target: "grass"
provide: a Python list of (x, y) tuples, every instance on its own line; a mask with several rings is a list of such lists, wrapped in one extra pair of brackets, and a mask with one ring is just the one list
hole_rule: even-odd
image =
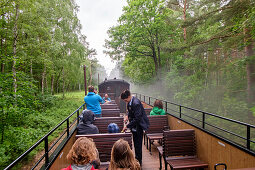
[[(84, 103), (84, 92), (69, 92), (64, 94), (66, 95), (63, 98), (63, 94), (54, 95), (58, 98), (54, 101), (54, 105), (42, 112), (33, 113), (25, 118), (25, 126), (20, 128), (17, 134), (12, 135), (17, 139), (8, 138), (6, 143), (12, 143), (12, 145), (0, 145), (4, 147), (0, 151), (1, 155), (0, 156), (1, 161), (0, 169), (5, 167), (9, 164), (14, 160), (26, 150), (28, 149), (35, 143), (66, 118), (71, 114)], [(28, 155), (24, 160), (13, 169), (20, 169), (21, 166), (26, 166), (27, 164), (31, 164), (31, 161), (34, 161), (35, 156), (44, 149), (44, 141), (39, 146)], [(66, 123), (64, 123), (53, 133), (48, 137), (49, 144), (56, 139), (63, 131), (66, 127)], [(75, 113), (70, 119), (70, 125), (76, 117)], [(15, 153), (9, 153), (8, 155), (3, 154), (8, 150)], [(21, 148), (22, 143), (24, 146)], [(5, 161), (2, 160), (5, 158)], [(16, 149), (17, 151), (15, 154)]]

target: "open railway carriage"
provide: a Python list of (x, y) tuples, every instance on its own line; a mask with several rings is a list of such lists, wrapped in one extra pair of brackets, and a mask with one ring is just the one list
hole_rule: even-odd
[[(187, 107), (163, 100), (165, 112), (167, 112), (167, 116), (166, 116), (168, 127), (172, 130), (193, 129), (195, 135), (194, 142), (196, 142), (196, 157), (209, 165), (207, 169), (213, 170), (215, 165), (221, 163), (226, 164), (229, 169), (255, 168), (255, 126), (250, 124), (245, 123), (219, 116), (214, 114)], [(29, 169), (60, 169), (68, 166), (70, 164), (66, 160), (66, 156), (76, 139), (76, 127), (79, 120), (79, 116), (84, 106), (84, 104), (75, 111), (52, 130), (41, 139), (33, 146), (6, 168), (9, 169), (16, 167), (17, 164), (40, 144), (44, 144), (44, 154), (38, 159), (37, 163), (33, 164)], [(125, 103), (123, 106), (119, 100), (119, 96), (122, 91), (129, 88), (129, 84), (122, 80), (113, 79), (113, 80), (104, 81), (99, 86), (100, 94), (108, 93), (111, 98), (116, 100), (116, 102), (121, 109), (121, 112), (125, 111)], [(145, 152), (149, 152), (143, 145), (143, 169), (158, 169), (160, 166), (159, 159), (152, 158), (158, 155), (157, 149), (151, 141), (151, 144), (152, 160), (148, 161), (147, 160)], [(151, 97), (139, 94), (133, 94), (142, 101), (145, 108), (152, 108), (152, 105), (156, 98)], [(60, 137), (53, 142), (48, 142), (48, 137), (62, 126), (64, 126), (64, 130)], [(115, 120), (122, 124), (123, 120), (124, 119), (103, 117), (102, 119), (96, 121), (100, 127), (106, 127), (110, 119)], [(230, 129), (231, 125), (235, 127), (235, 129)], [(150, 140), (150, 135), (146, 137)], [(104, 121), (106, 125), (102, 125)], [(100, 136), (108, 136), (103, 134)], [(163, 141), (163, 147), (165, 142), (167, 141)], [(147, 153), (147, 157), (151, 156)], [(106, 133), (103, 130), (102, 133)], [(164, 166), (164, 160), (162, 163)], [(153, 141), (153, 136), (151, 138)]]
[(111, 100), (115, 100), (116, 103), (119, 107), (121, 113), (125, 113), (126, 111), (126, 106), (125, 102), (124, 102), (119, 98), (121, 93), (125, 90), (130, 88), (130, 84), (124, 80), (118, 79), (115, 78), (115, 79), (106, 80), (101, 83), (98, 86), (99, 90), (99, 94), (102, 98), (107, 93)]

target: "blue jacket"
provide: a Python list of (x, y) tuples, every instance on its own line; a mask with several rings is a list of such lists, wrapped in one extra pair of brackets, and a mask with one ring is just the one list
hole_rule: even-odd
[(101, 98), (105, 101), (105, 100), (110, 101), (112, 100), (108, 97), (106, 100), (105, 97)]
[(87, 95), (87, 96), (84, 97), (84, 100), (86, 104), (87, 108), (87, 110), (91, 110), (94, 114), (101, 114), (101, 109), (100, 102), (104, 103), (104, 102), (101, 97), (101, 96), (98, 95), (93, 92), (89, 92)]

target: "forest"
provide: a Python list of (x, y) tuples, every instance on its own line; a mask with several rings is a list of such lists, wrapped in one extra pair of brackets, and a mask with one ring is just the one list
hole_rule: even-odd
[(134, 86), (135, 90), (141, 93), (165, 99), (191, 107), (217, 114), (245, 122), (254, 123), (255, 109), (255, 56), (254, 49), (255, 27), (255, 2), (251, 0), (167, 0), (169, 1), (157, 0), (150, 1), (144, 0), (129, 0), (127, 6), (124, 7), (122, 16), (118, 20), (118, 24), (111, 27), (108, 31), (108, 38), (105, 43), (106, 48), (105, 53), (109, 54), (112, 58), (119, 61), (118, 67), (125, 78), (129, 78), (131, 82), (145, 85), (140, 87)]
[[(132, 83), (132, 91), (156, 97), (230, 118), (253, 124), (255, 123), (255, 55), (254, 51), (255, 27), (255, 0), (127, 0), (127, 5), (122, 9), (123, 13), (115, 25), (108, 30), (108, 37), (105, 41), (105, 53), (118, 62), (115, 69), (111, 71), (111, 76), (118, 74), (118, 78), (123, 78)], [(106, 71), (95, 58), (96, 50), (90, 47), (85, 35), (81, 33), (82, 26), (77, 16), (79, 8), (74, 0), (0, 0), (0, 26), (0, 52), (1, 56), (0, 93), (0, 168), (6, 166), (58, 123), (68, 115), (55, 115), (46, 111), (60, 103), (64, 104), (66, 92), (84, 90), (83, 64), (87, 66), (87, 83), (97, 85), (98, 81), (94, 76), (100, 72), (102, 78), (106, 76)], [(78, 102), (64, 105), (73, 106), (72, 110), (82, 104)], [(26, 144), (21, 142), (27, 140)]]

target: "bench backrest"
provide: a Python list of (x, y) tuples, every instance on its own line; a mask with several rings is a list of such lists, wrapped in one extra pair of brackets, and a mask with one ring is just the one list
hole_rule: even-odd
[(107, 130), (109, 124), (112, 123), (116, 123), (118, 126), (121, 132), (122, 128), (123, 130), (124, 122), (124, 118), (122, 117), (103, 117), (99, 118), (96, 118), (93, 124), (97, 126), (99, 131), (99, 133), (106, 133), (108, 132), (108, 128)]
[(102, 117), (119, 117), (120, 115), (120, 109), (102, 109), (102, 113), (101, 111), (102, 115)]
[(122, 139), (126, 140), (129, 144), (132, 149), (132, 134), (130, 133), (111, 133), (109, 134), (102, 134), (84, 135), (76, 135), (76, 138), (83, 137), (92, 138), (95, 143), (99, 153), (99, 157), (101, 162), (105, 162), (109, 161), (110, 163), (111, 153), (112, 147), (114, 143), (118, 140), (122, 138)]
[(150, 113), (152, 109), (153, 108), (144, 108), (146, 115), (150, 115)]
[(149, 121), (150, 125), (148, 130), (145, 132), (149, 134), (150, 133), (163, 133), (163, 129), (164, 131), (166, 127), (170, 127), (168, 125), (168, 119), (166, 115), (157, 115), (153, 116), (148, 116)]
[(101, 109), (119, 109), (119, 106), (116, 104), (101, 104), (100, 107), (101, 105)]
[(183, 129), (181, 130), (174, 130), (164, 131), (163, 134), (163, 153), (166, 157), (169, 156), (192, 156), (196, 155), (196, 148), (195, 135), (195, 131), (192, 129)]

